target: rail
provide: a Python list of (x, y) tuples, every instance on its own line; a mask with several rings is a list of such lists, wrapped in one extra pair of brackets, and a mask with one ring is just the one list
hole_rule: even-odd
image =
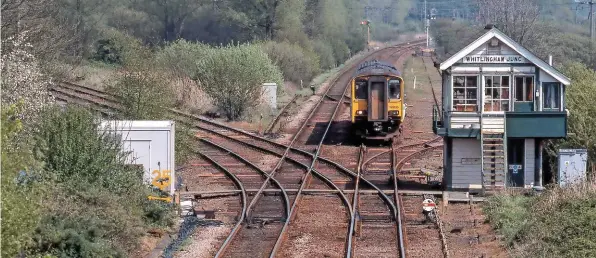
[(353, 236), (355, 232), (355, 226), (357, 209), (358, 205), (359, 193), (359, 185), (361, 174), (362, 163), (364, 158), (365, 153), (365, 149), (364, 144), (360, 146), (358, 161), (357, 162), (357, 172), (354, 193), (353, 195), (352, 212), (350, 220), (350, 224), (348, 233), (348, 237), (346, 249), (346, 257), (352, 257), (352, 246)]
[(280, 111), (275, 117), (274, 119), (268, 126), (263, 133), (266, 134), (270, 134), (274, 127), (281, 117), (287, 110), (289, 106), (297, 100), (298, 95), (295, 95)]
[(394, 189), (394, 196), (396, 207), (396, 215), (395, 213), (397, 227), (398, 241), (398, 249), (400, 252), (400, 258), (406, 258), (406, 248), (404, 242), (404, 236), (406, 233), (402, 223), (402, 210), (403, 210), (399, 196), (398, 181), (397, 171), (399, 171), (395, 162), (396, 157), (396, 152), (394, 147), (392, 144), (391, 149), (391, 173), (393, 177)]
[(227, 170), (227, 169), (207, 155), (199, 151), (195, 151), (196, 154), (198, 154), (206, 159), (216, 166), (219, 169), (223, 171), (226, 175), (232, 179), (239, 189), (240, 188), (242, 191), (242, 206), (241, 217), (239, 218), (232, 231), (224, 241), (224, 243), (221, 248), (217, 251), (216, 257), (220, 257), (218, 256), (225, 251), (225, 249), (232, 240), (235, 235), (238, 231), (241, 226), (245, 216), (247, 208), (247, 196), (246, 191), (243, 185), (239, 179), (232, 173)]
[[(289, 218), (284, 224), (281, 232), (271, 253), (270, 257), (273, 258), (280, 247), (282, 242), (283, 238), (287, 232), (288, 227), (293, 215), (295, 212), (297, 204), (299, 203), (302, 192), (306, 186), (307, 183), (316, 163), (323, 143), (335, 117), (342, 103), (343, 102), (339, 101), (335, 108), (328, 123), (321, 139), (316, 147), (316, 151), (312, 157), (312, 161), (307, 171), (302, 180), (302, 182), (298, 192), (291, 209)], [(309, 121), (315, 113), (319, 106), (323, 102), (324, 98), (321, 98), (313, 109), (305, 121)], [(292, 146), (305, 127), (307, 123), (303, 123), (299, 130), (295, 135), (292, 141), (289, 145)], [(334, 85), (341, 76), (346, 73), (350, 69), (346, 69), (341, 75), (336, 77), (330, 85)], [(324, 95), (328, 93), (333, 86), (329, 86)], [(347, 91), (348, 87), (347, 84), (343, 93)], [(289, 151), (290, 146), (287, 150)], [(342, 98), (343, 101), (343, 95)]]
[[(308, 170), (304, 177), (306, 180), (312, 174), (323, 179), (323, 180), (337, 189), (350, 212), (352, 208), (342, 191), (329, 179), (315, 170), (313, 165), (319, 160), (329, 163), (341, 171), (357, 179), (358, 175), (335, 162), (320, 156), (320, 152), (322, 143), (329, 130), (331, 123), (336, 115), (338, 108), (342, 101), (339, 101), (328, 124), (323, 137), (318, 145), (317, 150), (314, 154), (292, 147), (294, 142), (304, 127), (306, 122), (294, 137), (291, 144), (287, 145), (282, 145), (244, 131), (229, 127), (199, 116), (188, 114), (177, 110), (171, 109), (172, 113), (201, 122), (225, 128), (250, 137), (256, 139), (267, 142), (274, 145), (286, 148), (283, 154), (274, 153), (281, 158), (276, 167), (277, 170), (285, 158), (300, 165), (302, 163), (287, 156), (290, 151), (294, 151), (312, 158), (312, 163), (308, 166)], [(299, 200), (300, 193), (305, 189), (303, 184), (291, 209), (289, 219), (284, 225), (284, 227), (270, 256), (273, 257), (280, 244), (288, 224)], [(397, 208), (385, 193), (368, 180), (361, 178), (363, 182), (377, 190), (381, 196), (390, 206), (396, 214)], [(262, 186), (253, 200), (244, 213), (248, 215), (252, 205), (256, 203), (257, 198), (264, 192)], [(314, 113), (324, 98), (322, 97), (307, 119), (307, 121), (311, 119)], [(275, 173), (270, 173), (263, 185), (268, 184), (270, 180), (274, 177)], [(335, 78), (335, 82), (349, 70), (349, 68), (340, 75)], [(332, 87), (329, 87), (324, 95), (326, 95)], [(251, 147), (260, 148), (254, 145)], [(408, 49), (404, 47), (402, 50)], [(237, 141), (237, 139), (231, 139)]]

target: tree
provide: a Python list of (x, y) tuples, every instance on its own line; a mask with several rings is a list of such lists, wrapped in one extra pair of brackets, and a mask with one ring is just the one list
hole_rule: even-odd
[(270, 40), (276, 37), (278, 26), (278, 9), (283, 3), (289, 0), (231, 0), (228, 7), (229, 17), (233, 19), (236, 22), (242, 24), (243, 28), (248, 31), (252, 35), (254, 39), (263, 39)]
[(303, 21), (305, 13), (305, 5), (304, 1), (298, 0), (286, 0), (280, 4), (276, 11), (276, 17), (278, 17), (275, 26), (277, 30), (275, 37), (276, 40), (281, 41), (287, 40), (291, 43), (297, 43), (309, 47), (308, 38), (304, 31)]
[(134, 6), (138, 9), (143, 11), (155, 17), (161, 24), (162, 40), (169, 42), (179, 39), (185, 27), (187, 20), (192, 17), (203, 4), (203, 1), (199, 0), (138, 0), (134, 2)]
[(596, 106), (587, 104), (592, 102), (596, 97), (596, 72), (585, 65), (580, 63), (575, 62), (565, 66), (564, 73), (570, 77), (572, 84), (567, 89), (565, 93), (566, 105), (570, 112), (568, 124), (568, 129), (571, 134), (565, 140), (553, 141), (553, 144), (549, 145), (548, 152), (552, 157), (556, 157), (557, 150), (560, 148), (588, 148), (589, 160), (591, 164), (596, 164), (596, 129)]
[[(80, 36), (77, 32), (77, 25), (73, 19), (62, 12), (60, 0), (6, 0), (1, 3), (2, 21), (2, 39), (15, 38), (19, 37), (25, 32), (27, 33), (26, 42), (31, 44), (33, 51), (38, 58), (40, 62), (45, 63), (53, 61), (57, 59), (64, 60), (66, 54), (72, 53), (71, 49), (79, 49), (78, 40)], [(11, 45), (7, 46), (3, 44), (2, 51), (6, 51), (10, 49)]]
[(30, 53), (34, 50), (31, 44), (26, 42), (27, 37), (25, 33), (6, 39), (2, 45), (6, 45), (9, 50), (2, 53), (1, 61), (2, 81), (2, 93), (1, 99), (2, 105), (10, 106), (22, 102), (28, 104), (19, 109), (18, 118), (25, 123), (32, 123), (38, 116), (43, 109), (52, 103), (53, 99), (48, 92), (51, 85), (51, 80), (43, 74), (36, 57)]
[(538, 0), (478, 0), (480, 19), (483, 24), (494, 24), (501, 30), (517, 42), (523, 44), (533, 39), (534, 35), (534, 30), (537, 24), (540, 14), (540, 9), (538, 4)]

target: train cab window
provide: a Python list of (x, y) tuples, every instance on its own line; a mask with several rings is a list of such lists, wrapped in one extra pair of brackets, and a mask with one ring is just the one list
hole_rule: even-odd
[(368, 91), (367, 87), (368, 81), (364, 79), (356, 79), (355, 84), (355, 98), (358, 99), (367, 99)]
[(389, 98), (392, 99), (399, 99), (400, 97), (400, 91), (401, 81), (398, 79), (390, 79), (389, 82), (388, 89), (389, 87)]

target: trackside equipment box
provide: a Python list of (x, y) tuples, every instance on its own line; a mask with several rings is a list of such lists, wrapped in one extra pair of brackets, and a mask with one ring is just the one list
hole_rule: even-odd
[(561, 186), (582, 182), (586, 180), (587, 165), (588, 153), (586, 149), (560, 149), (559, 152), (558, 169), (559, 169), (557, 177), (558, 184)]
[(174, 194), (175, 184), (175, 122), (171, 121), (127, 121), (122, 120), (118, 121), (102, 121), (100, 130), (106, 130), (121, 136), (124, 151), (130, 152), (127, 162), (130, 164), (142, 165), (144, 172), (143, 179), (145, 183), (150, 184), (172, 195)]

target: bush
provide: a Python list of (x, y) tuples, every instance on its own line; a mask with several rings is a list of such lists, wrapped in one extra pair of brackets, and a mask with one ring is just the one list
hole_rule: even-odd
[(194, 43), (184, 40), (178, 40), (168, 44), (155, 53), (155, 57), (157, 64), (161, 67), (169, 70), (173, 72), (178, 76), (192, 77), (195, 73), (197, 59), (198, 61), (206, 54), (209, 49), (209, 46), (204, 44)]
[(111, 29), (103, 32), (100, 39), (95, 43), (95, 53), (92, 54), (91, 59), (109, 64), (115, 64), (122, 65), (130, 59), (134, 59), (143, 48), (141, 42), (137, 39), (120, 31)]
[(139, 57), (134, 59), (129, 59), (125, 66), (126, 70), (119, 80), (115, 84), (107, 86), (107, 91), (120, 97), (123, 109), (122, 114), (126, 119), (142, 120), (161, 119), (165, 118), (169, 108), (174, 107), (174, 97), (173, 93), (168, 86), (168, 78), (165, 71), (155, 67), (155, 63), (149, 59), (150, 54), (142, 52), (144, 54)]
[(57, 107), (46, 111), (40, 124), (35, 147), (38, 159), (44, 164), (44, 178), (53, 187), (45, 196), (42, 222), (36, 230), (34, 244), (31, 251), (36, 254), (49, 254), (61, 257), (124, 257), (138, 246), (138, 242), (145, 229), (150, 226), (164, 226), (172, 224), (172, 210), (165, 207), (157, 209), (155, 203), (147, 201), (147, 196), (152, 194), (148, 186), (142, 183), (142, 171), (124, 165), (128, 153), (123, 152), (120, 140), (99, 127), (98, 122), (91, 113), (81, 108), (67, 107), (64, 111)]
[(97, 41), (97, 47), (96, 51), (93, 56), (93, 59), (99, 61), (109, 64), (122, 64), (121, 55), (121, 51), (122, 51), (121, 47), (117, 46), (112, 39), (102, 39)]
[(493, 226), (504, 236), (506, 244), (511, 245), (522, 236), (521, 235), (527, 222), (531, 215), (529, 210), (532, 199), (526, 196), (509, 194), (502, 195), (498, 195), (490, 198), (485, 207), (488, 220), (492, 222)]
[(197, 43), (193, 43), (183, 40), (178, 40), (167, 45), (156, 52), (155, 57), (156, 67), (158, 67), (166, 73), (169, 89), (173, 94), (176, 100), (175, 106), (179, 108), (188, 109), (192, 111), (203, 112), (212, 108), (211, 101), (205, 92), (199, 89), (197, 83), (191, 79), (195, 74), (197, 60), (201, 59), (210, 48), (206, 45)]
[(351, 51), (348, 46), (344, 41), (340, 40), (333, 40), (329, 43), (331, 43), (331, 47), (333, 48), (333, 51), (336, 62), (335, 66), (339, 66), (342, 63), (350, 58), (351, 52)]
[(512, 194), (490, 198), (485, 210), (490, 221), (505, 238), (510, 248), (513, 257), (596, 257), (596, 201), (596, 185), (589, 183), (563, 188), (556, 187), (536, 197), (529, 197)]
[(305, 85), (309, 83), (320, 70), (318, 56), (312, 52), (304, 49), (298, 45), (285, 42), (278, 42), (270, 41), (263, 44), (263, 47), (267, 53), (270, 59), (272, 59), (276, 65), (280, 67), (286, 80), (292, 81), (298, 83), (302, 80)]
[[(121, 170), (128, 154), (121, 152), (121, 144), (119, 140), (105, 132), (99, 134), (99, 124), (95, 121), (95, 117), (88, 111), (81, 108), (68, 107), (63, 113), (58, 107), (50, 109), (44, 113), (44, 117), (39, 126), (40, 130), (36, 136), (36, 144), (35, 148), (37, 159), (43, 162), (46, 175), (51, 180), (58, 183), (70, 182), (83, 184), (82, 189), (88, 185), (96, 185), (120, 192), (124, 190), (137, 179), (134, 175), (123, 175)], [(122, 183), (122, 189), (113, 188)], [(124, 180), (122, 181), (112, 182), (116, 180)]]
[(213, 98), (215, 105), (221, 109), (229, 120), (237, 120), (251, 108), (257, 106), (262, 95), (261, 87), (263, 83), (273, 82), (283, 86), (283, 76), (280, 70), (275, 66), (261, 47), (257, 45), (244, 44), (236, 46), (230, 45), (224, 47), (210, 48), (202, 59), (197, 61), (196, 79), (197, 77), (200, 87)]
[(35, 169), (37, 165), (28, 146), (18, 141), (18, 134), (22, 133), (23, 125), (20, 120), (16, 118), (19, 112), (20, 105), (2, 106), (1, 135), (1, 168), (2, 172), (1, 183), (2, 186), (1, 191), (2, 215), (1, 226), (1, 243), (2, 247), (0, 256), (5, 257), (14, 257), (22, 251), (24, 251), (32, 244), (32, 236), (37, 225), (40, 219), (41, 209), (40, 204), (43, 194), (43, 186), (38, 182), (29, 180), (30, 176), (23, 177), (23, 175), (35, 175)]
[(320, 61), (320, 67), (324, 70), (332, 69), (332, 68), (336, 67), (336, 63), (337, 63), (335, 56), (333, 47), (327, 43), (321, 40), (316, 40), (313, 42), (313, 46), (315, 51), (319, 57)]

